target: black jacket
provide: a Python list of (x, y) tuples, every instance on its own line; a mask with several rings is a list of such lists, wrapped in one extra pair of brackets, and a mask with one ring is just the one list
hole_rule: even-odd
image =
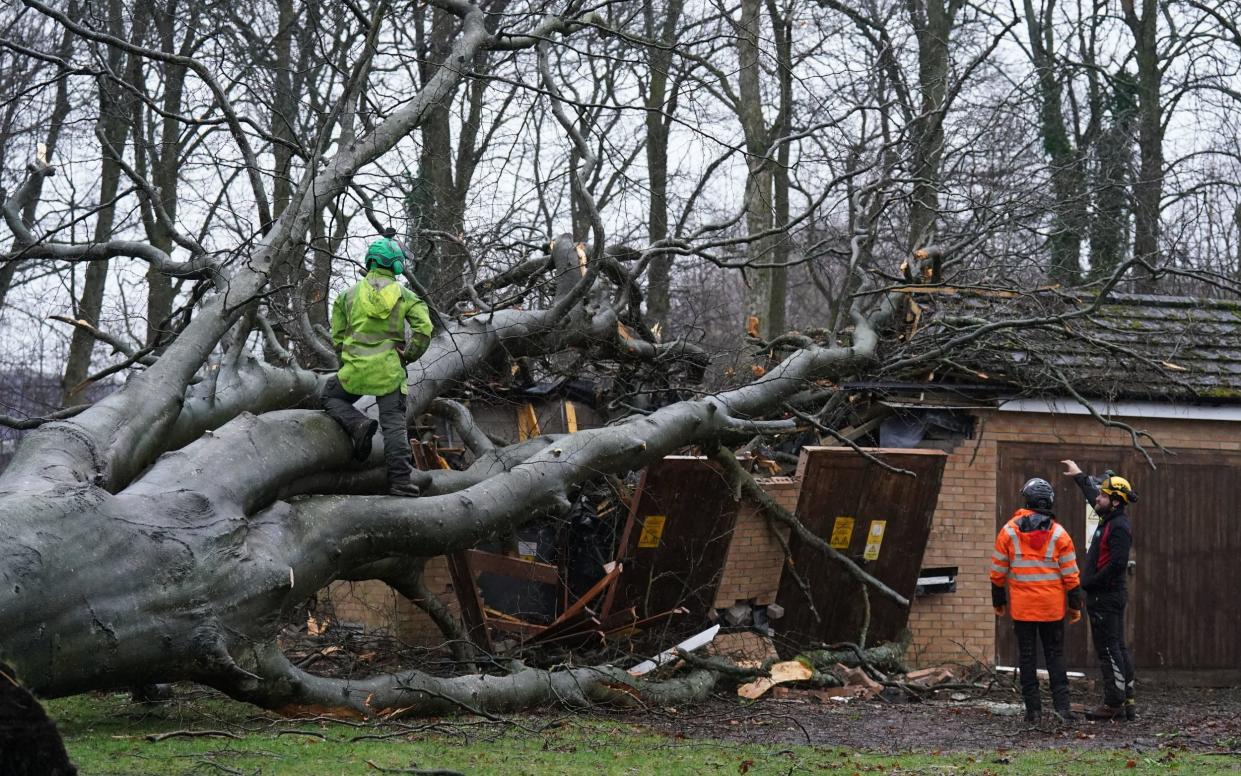
[[(1085, 564), (1080, 566), (1082, 589), (1089, 593), (1099, 593), (1126, 590), (1126, 573), (1132, 542), (1132, 530), (1129, 518), (1122, 508), (1105, 515), (1100, 515), (1100, 522), (1091, 540)], [(1092, 505), (1099, 492), (1097, 487), (1084, 472), (1075, 476), (1075, 481), (1083, 493), (1088, 503)]]

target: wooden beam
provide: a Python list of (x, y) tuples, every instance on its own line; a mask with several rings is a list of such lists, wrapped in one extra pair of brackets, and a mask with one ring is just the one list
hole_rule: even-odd
[(605, 565), (605, 575), (574, 603), (566, 609), (564, 613), (549, 625), (544, 633), (538, 640), (550, 639), (559, 634), (578, 629), (573, 624), (576, 619), (588, 612), (587, 608), (588, 604), (613, 585), (619, 577), (622, 569), (622, 564), (613, 562)]
[(494, 652), (486, 625), (482, 602), (477, 590), (467, 556), (462, 552), (455, 552), (447, 555), (449, 569), (455, 591), (461, 607), (462, 619), (471, 640), (480, 648), (489, 653)]
[[(637, 486), (632, 494), (625, 522), (617, 546), (617, 562), (624, 560), (621, 556), (627, 552), (629, 540), (633, 530), (636, 518), (636, 511), (641, 500), (640, 496), (645, 486), (649, 467), (642, 469)], [(600, 611), (601, 618), (607, 618), (612, 609), (616, 592), (618, 586), (612, 586), (608, 591), (603, 601)]]
[(474, 573), (487, 572), (506, 577), (533, 582), (556, 585), (561, 581), (558, 566), (474, 549), (464, 551)]
[(540, 436), (541, 432), (536, 412), (531, 402), (525, 402), (517, 408), (518, 440), (523, 441), (535, 437)]
[(541, 633), (545, 628), (545, 626), (519, 621), (515, 621), (504, 619), (488, 618), (488, 628), (520, 635), (522, 641), (527, 641)]
[(688, 613), (688, 609), (681, 607), (673, 609), (624, 625), (608, 630), (605, 635), (609, 638), (622, 638), (669, 619), (675, 616)]

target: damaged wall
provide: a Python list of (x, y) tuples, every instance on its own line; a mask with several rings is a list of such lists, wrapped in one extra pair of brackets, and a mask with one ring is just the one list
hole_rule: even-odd
[[(714, 599), (715, 608), (726, 608), (738, 603), (770, 604), (774, 602), (779, 586), (784, 554), (768, 520), (758, 512), (757, 505), (747, 499), (740, 506), (722, 577)], [(383, 630), (412, 646), (432, 647), (442, 644), (443, 638), (429, 616), (380, 581), (336, 582), (330, 586), (327, 597), (338, 621), (371, 632)], [(424, 575), (424, 582), (459, 618), (459, 606), (445, 557), (429, 559)], [(759, 484), (790, 512), (796, 508), (800, 483), (792, 477), (758, 478)], [(787, 538), (788, 528), (782, 525), (779, 530)]]

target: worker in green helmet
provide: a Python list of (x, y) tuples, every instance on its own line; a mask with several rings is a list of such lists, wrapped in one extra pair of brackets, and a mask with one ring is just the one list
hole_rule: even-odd
[[(374, 433), (382, 426), (389, 495), (419, 496), (419, 489), (412, 481), (411, 453), (405, 416), (407, 386), (406, 365), (420, 357), (429, 345), (433, 326), (426, 303), (396, 279), (404, 270), (405, 253), (396, 239), (384, 238), (371, 242), (366, 255), (367, 276), (337, 298), (332, 306), (331, 335), (342, 368), (328, 380), (321, 395), (322, 408), (350, 435), (355, 459), (364, 460), (370, 455)], [(357, 410), (353, 404), (365, 395), (376, 396), (379, 422)]]

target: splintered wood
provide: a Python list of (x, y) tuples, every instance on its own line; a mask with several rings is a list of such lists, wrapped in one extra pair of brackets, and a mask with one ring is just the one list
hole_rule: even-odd
[(753, 700), (759, 698), (776, 685), (788, 682), (809, 680), (813, 675), (813, 670), (807, 665), (797, 660), (792, 660), (771, 665), (770, 676), (758, 678), (739, 687), (737, 693), (741, 697)]

